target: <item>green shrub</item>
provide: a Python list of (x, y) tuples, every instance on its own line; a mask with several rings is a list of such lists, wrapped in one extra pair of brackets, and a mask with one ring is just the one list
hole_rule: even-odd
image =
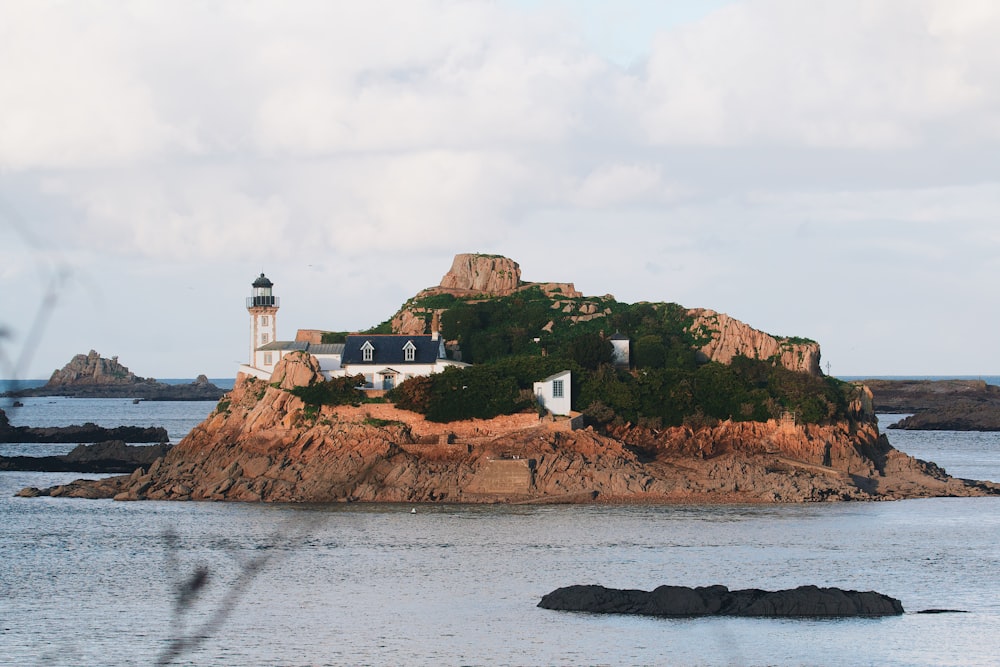
[(309, 406), (360, 404), (363, 397), (357, 387), (364, 385), (364, 375), (358, 375), (354, 376), (332, 378), (331, 380), (307, 386), (293, 388), (288, 391), (303, 400)]

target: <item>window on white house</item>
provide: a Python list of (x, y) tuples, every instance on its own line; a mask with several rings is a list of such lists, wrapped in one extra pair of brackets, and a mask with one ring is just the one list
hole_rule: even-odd
[(264, 326), (268, 326), (269, 322), (269, 319), (267, 315), (263, 315), (262, 317), (261, 315), (261, 325)]
[(364, 361), (372, 361), (373, 357), (373, 347), (367, 341), (362, 348), (363, 358)]
[(262, 344), (267, 344), (269, 341), (269, 334), (267, 333), (262, 333), (261, 336), (261, 340)]
[(272, 364), (272, 353), (270, 352), (264, 352), (263, 362), (265, 366), (268, 366)]
[(563, 380), (554, 380), (552, 384), (552, 392), (553, 398), (564, 398), (564, 391)]
[(404, 348), (404, 357), (405, 361), (414, 361), (415, 357), (415, 347), (411, 341), (408, 341)]

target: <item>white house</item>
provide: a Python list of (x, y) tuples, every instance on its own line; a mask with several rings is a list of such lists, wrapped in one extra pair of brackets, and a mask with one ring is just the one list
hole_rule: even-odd
[(571, 373), (568, 369), (550, 376), (539, 382), (533, 384), (534, 392), (539, 404), (554, 415), (569, 415), (571, 411)]
[(427, 335), (387, 335), (357, 334), (347, 335), (341, 360), (341, 370), (332, 375), (364, 375), (366, 389), (390, 390), (407, 379), (418, 376), (425, 376), (440, 372), (449, 366), (466, 367), (470, 364), (448, 359), (443, 340), (437, 332)]

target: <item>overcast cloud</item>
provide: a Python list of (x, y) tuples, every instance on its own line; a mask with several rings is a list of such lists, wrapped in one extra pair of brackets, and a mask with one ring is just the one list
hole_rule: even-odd
[[(56, 2), (0, 0), (0, 274), (4, 355), (31, 358), (21, 377), (43, 377), (89, 348), (119, 359), (140, 375), (159, 377), (231, 377), (246, 355), (248, 319), (242, 303), (256, 274), (266, 272), (282, 300), (278, 335), (292, 339), (296, 328), (362, 329), (386, 319), (412, 293), (438, 282), (458, 252), (500, 252), (520, 262), (526, 280), (571, 281), (585, 293), (714, 308), (771, 333), (817, 338), (834, 375), (1000, 373), (1000, 354), (990, 335), (1000, 329), (995, 286), (1000, 268), (1000, 177), (996, 158), (1000, 140), (1000, 4), (987, 0), (770, 0), (587, 3), (533, 1), (282, 2)], [(58, 297), (37, 337), (31, 328), (49, 290)]]

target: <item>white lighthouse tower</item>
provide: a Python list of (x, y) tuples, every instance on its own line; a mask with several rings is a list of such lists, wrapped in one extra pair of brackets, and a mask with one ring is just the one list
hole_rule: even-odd
[(264, 370), (268, 372), (272, 371), (278, 355), (270, 351), (259, 349), (276, 340), (276, 313), (280, 305), (278, 297), (272, 294), (273, 283), (262, 273), (252, 284), (252, 296), (246, 298), (246, 306), (251, 318), (250, 339), (250, 354), (249, 365), (253, 368)]

